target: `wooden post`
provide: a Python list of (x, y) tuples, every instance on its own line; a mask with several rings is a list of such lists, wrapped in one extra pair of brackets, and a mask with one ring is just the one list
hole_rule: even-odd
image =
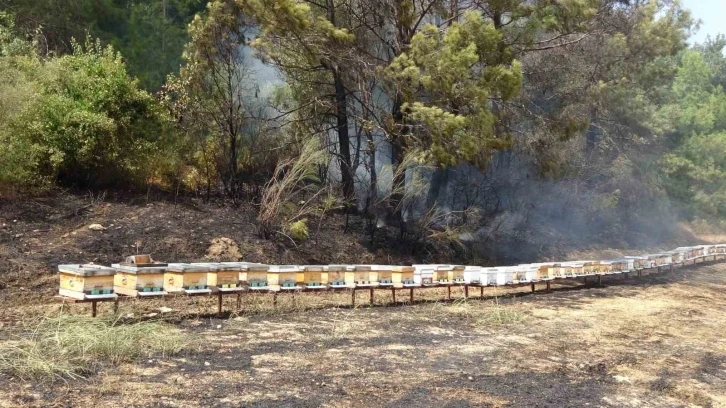
[(535, 288), (535, 284), (533, 281), (531, 284), (531, 291), (534, 293), (536, 289)]
[(114, 315), (117, 315), (118, 313), (119, 303), (119, 299), (118, 297), (114, 299), (114, 303), (113, 310)]
[(237, 292), (236, 306), (236, 310), (239, 311), (241, 308), (241, 292)]
[(549, 292), (550, 290), (550, 281), (546, 281), (546, 291)]
[(354, 288), (352, 288), (351, 293), (352, 293), (351, 300), (352, 307), (355, 307), (356, 293), (356, 289)]
[(584, 276), (584, 284), (587, 285), (587, 276)]
[(413, 304), (414, 300), (414, 289), (412, 288), (410, 288), (410, 304)]
[(641, 273), (643, 271), (639, 270), (637, 272), (637, 276), (640, 277), (642, 276)]
[(396, 303), (396, 292), (395, 288), (390, 289), (392, 290), (392, 299), (394, 306)]
[(468, 285), (465, 285), (464, 288), (464, 296), (467, 300), (468, 298), (468, 287), (469, 289)]
[(97, 302), (95, 301), (93, 301), (91, 302), (92, 306), (92, 317), (96, 317), (97, 315)]
[(481, 286), (480, 289), (480, 296), (483, 300), (484, 296), (484, 286)]
[(451, 286), (447, 286), (447, 299), (450, 300), (451, 300)]
[(218, 314), (221, 315), (222, 313), (222, 308), (223, 304), (222, 293), (220, 290), (218, 293)]
[(373, 306), (374, 304), (374, 289), (372, 288), (370, 288), (370, 305)]
[(602, 277), (601, 275), (597, 275), (597, 285), (600, 286), (601, 284), (601, 277)]
[(276, 308), (277, 306), (277, 297), (278, 293), (275, 291), (274, 293), (273, 291), (273, 308)]

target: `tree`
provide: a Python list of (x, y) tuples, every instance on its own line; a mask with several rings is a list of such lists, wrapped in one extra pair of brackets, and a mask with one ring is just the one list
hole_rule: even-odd
[(201, 139), (200, 146), (206, 146), (208, 138), (212, 138), (217, 151), (216, 172), (221, 178), (226, 193), (236, 200), (240, 192), (239, 162), (247, 158), (242, 154), (250, 154), (249, 145), (244, 146), (246, 128), (253, 112), (251, 101), (254, 96), (255, 88), (243, 49), (247, 42), (246, 35), (250, 29), (241, 11), (233, 1), (214, 1), (209, 4), (206, 14), (195, 17), (189, 28), (190, 41), (187, 45), (184, 54), (185, 64), (181, 69), (179, 77), (170, 79), (166, 92), (171, 107), (180, 124), (198, 127), (192, 134)]

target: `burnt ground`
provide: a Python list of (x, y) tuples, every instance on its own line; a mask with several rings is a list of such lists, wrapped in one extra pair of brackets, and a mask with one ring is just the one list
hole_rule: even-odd
[[(357, 308), (349, 308), (349, 294), (284, 296), (275, 310), (269, 296), (245, 296), (241, 311), (217, 318), (215, 299), (198, 298), (122, 303), (120, 313), (130, 318), (164, 318), (186, 331), (194, 341), (181, 354), (169, 357), (154, 356), (118, 366), (108, 366), (80, 381), (31, 382), (0, 376), (0, 407), (387, 407), (726, 407), (726, 263), (696, 266), (637, 278), (604, 277), (602, 287), (587, 287), (575, 282), (555, 285), (550, 293), (527, 294), (527, 289), (486, 288), (486, 298), (465, 300), (457, 288), (452, 302), (436, 302), (445, 292), (432, 290), (417, 295), (417, 305), (386, 307), (391, 298), (382, 292), (376, 295), (376, 307), (367, 306), (367, 294), (360, 293)], [(0, 342), (22, 320), (35, 316), (62, 313), (88, 313), (88, 305), (61, 306), (51, 301), (58, 284), (52, 266), (72, 258), (111, 263), (140, 243), (144, 252), (175, 253), (174, 260), (202, 260), (213, 237), (226, 236), (238, 242), (244, 259), (265, 262), (407, 262), (366, 250), (363, 244), (339, 236), (293, 250), (283, 244), (257, 239), (252, 232), (229, 228), (245, 216), (225, 206), (174, 205), (170, 202), (98, 202), (76, 214), (91, 199), (73, 195), (67, 199), (0, 206), (0, 246), (0, 325)], [(108, 229), (97, 233), (86, 228), (94, 221)], [(162, 315), (158, 308), (163, 304), (173, 311)], [(98, 312), (110, 314), (110, 306), (102, 305)], [(228, 311), (235, 301), (228, 299), (225, 307)]]
[[(412, 306), (333, 308), (302, 311), (288, 307), (287, 313), (262, 313), (224, 317), (170, 318), (197, 341), (180, 355), (111, 367), (82, 381), (35, 383), (6, 378), (0, 380), (0, 406), (57, 407), (241, 407), (410, 407), (726, 407), (726, 264), (696, 266), (637, 278), (605, 277), (602, 287), (585, 287), (578, 284), (556, 285), (551, 293), (526, 294), (526, 290), (486, 289), (487, 298), (464, 300), (456, 289), (453, 302), (421, 302)], [(124, 304), (122, 314), (136, 311), (132, 305)], [(303, 295), (296, 302), (307, 303), (313, 296)], [(376, 299), (379, 304), (387, 302), (381, 293)]]

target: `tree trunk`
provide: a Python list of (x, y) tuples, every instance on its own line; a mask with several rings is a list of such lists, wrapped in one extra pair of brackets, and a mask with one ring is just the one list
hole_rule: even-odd
[(336, 115), (339, 151), (339, 160), (344, 197), (346, 201), (349, 205), (354, 205), (355, 201), (355, 190), (351, 167), (349, 128), (347, 113), (347, 99), (345, 87), (337, 66), (333, 73), (336, 98)]

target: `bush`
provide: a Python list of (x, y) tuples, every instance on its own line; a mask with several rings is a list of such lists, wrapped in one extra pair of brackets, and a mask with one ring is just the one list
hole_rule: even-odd
[(143, 322), (132, 324), (123, 324), (111, 319), (62, 315), (54, 318), (45, 318), (29, 327), (14, 340), (0, 343), (0, 371), (25, 379), (81, 378), (104, 364), (117, 364), (130, 361), (143, 356), (159, 355), (164, 356), (180, 352), (188, 343), (188, 339), (180, 330), (162, 322)]
[(304, 218), (297, 221), (290, 223), (287, 227), (288, 232), (293, 239), (300, 241), (307, 239), (309, 236), (309, 230), (307, 220), (307, 218)]
[(137, 81), (129, 76), (121, 56), (110, 47), (103, 48), (99, 43), (88, 40), (84, 47), (74, 42), (74, 54), (55, 58), (43, 59), (33, 53), (21, 56), (0, 56), (0, 76), (13, 79), (1, 83), (4, 92), (0, 99), (17, 94), (14, 112), (0, 117), (0, 163), (0, 181), (26, 186), (47, 186), (57, 180), (67, 184), (85, 187), (98, 187), (110, 185), (130, 185), (147, 182), (152, 175), (160, 172), (159, 167), (169, 156), (160, 155), (171, 138), (166, 133), (166, 121), (154, 98), (138, 87)]

